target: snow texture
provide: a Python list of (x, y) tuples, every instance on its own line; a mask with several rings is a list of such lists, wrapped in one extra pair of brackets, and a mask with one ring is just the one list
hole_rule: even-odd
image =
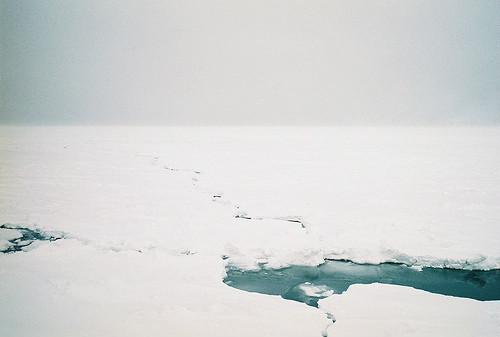
[[(17, 254), (0, 254), (0, 335), (17, 336), (233, 336), (317, 336), (335, 331), (335, 336), (362, 335), (368, 326), (386, 336), (425, 336), (435, 327), (438, 335), (487, 336), (500, 335), (499, 302), (484, 303), (426, 294), (409, 289), (374, 285), (358, 287), (321, 301), (337, 320), (336, 324), (320, 310), (274, 297), (239, 291), (222, 284), (225, 264), (235, 264), (242, 268), (275, 268), (293, 264), (316, 265), (329, 258), (371, 263), (400, 262), (416, 267), (429, 266), (474, 269), (500, 268), (500, 128), (134, 128), (120, 127), (0, 127), (0, 222), (65, 234), (65, 239), (41, 244), (35, 249)], [(16, 232), (1, 233), (0, 245), (5, 245)], [(377, 315), (370, 318), (376, 306), (359, 303), (365, 294), (367, 303), (376, 303)], [(400, 296), (400, 312), (392, 312), (396, 296)], [(401, 313), (418, 309), (411, 317)], [(394, 331), (383, 327), (394, 322)], [(448, 313), (441, 320), (438, 309)]]

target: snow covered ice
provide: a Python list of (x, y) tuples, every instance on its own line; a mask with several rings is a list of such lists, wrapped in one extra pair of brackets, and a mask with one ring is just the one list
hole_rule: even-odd
[[(428, 293), (408, 287), (380, 284), (352, 285), (346, 292), (319, 299), (319, 309), (275, 296), (240, 291), (223, 283), (227, 264), (243, 269), (280, 268), (292, 265), (316, 266), (328, 259), (343, 259), (359, 263), (400, 262), (417, 269), (430, 266), (472, 270), (500, 269), (500, 127), (445, 128), (250, 128), (0, 127), (0, 223), (51, 233), (65, 233), (62, 239), (38, 242), (31, 250), (0, 255), (0, 336), (254, 336), (360, 336), (369, 333), (373, 336), (500, 336), (500, 301), (480, 301)], [(0, 250), (4, 250), (23, 233), (4, 227), (0, 231)], [(315, 294), (319, 289), (304, 287)]]

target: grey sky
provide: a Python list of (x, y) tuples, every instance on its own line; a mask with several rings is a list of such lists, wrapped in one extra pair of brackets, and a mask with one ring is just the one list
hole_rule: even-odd
[(0, 42), (1, 98), (0, 123), (77, 124), (358, 124), (491, 124), (500, 122), (500, 1), (429, 0), (425, 1), (349, 1), (201, 0), (157, 1), (51, 0), (0, 0)]

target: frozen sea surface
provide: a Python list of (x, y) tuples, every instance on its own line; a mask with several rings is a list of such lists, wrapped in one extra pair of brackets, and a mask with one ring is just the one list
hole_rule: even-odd
[[(374, 336), (500, 336), (500, 303), (438, 295), (400, 286), (375, 284), (353, 285), (344, 293), (319, 300), (319, 309), (271, 296), (240, 291), (223, 283), (227, 263), (244, 270), (281, 268), (292, 265), (316, 266), (328, 259), (344, 259), (360, 263), (400, 262), (415, 268), (441, 267), (471, 270), (500, 269), (500, 128), (142, 128), (108, 127), (0, 127), (0, 222), (47, 233), (64, 233), (64, 239), (41, 243), (27, 252), (0, 255), (0, 335), (19, 336), (212, 336), (318, 336), (331, 333), (337, 336), (357, 336), (369, 333)], [(20, 232), (6, 231), (0, 236), (2, 247), (7, 246)], [(336, 317), (334, 325), (325, 313)]]

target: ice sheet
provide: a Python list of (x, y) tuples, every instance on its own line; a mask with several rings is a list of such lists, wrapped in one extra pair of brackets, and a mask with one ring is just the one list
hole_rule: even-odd
[[(264, 265), (270, 268), (296, 264), (320, 264), (326, 257), (373, 263), (391, 261), (420, 266), (427, 265), (474, 269), (500, 268), (500, 203), (500, 128), (131, 128), (109, 127), (0, 127), (0, 223), (10, 223), (66, 233), (67, 238), (25, 253), (0, 255), (1, 284), (0, 289), (0, 335), (75, 336), (121, 336), (154, 335), (199, 336), (259, 335), (266, 336), (317, 336), (328, 321), (321, 312), (272, 297), (235, 291), (222, 283), (225, 262), (248, 268)], [(442, 300), (447, 310), (476, 310), (465, 303)], [(421, 329), (421, 321), (405, 321), (417, 334)], [(380, 298), (381, 312), (393, 304)], [(489, 324), (488, 329), (498, 334), (500, 327)], [(458, 326), (468, 326), (468, 321), (459, 321)]]

